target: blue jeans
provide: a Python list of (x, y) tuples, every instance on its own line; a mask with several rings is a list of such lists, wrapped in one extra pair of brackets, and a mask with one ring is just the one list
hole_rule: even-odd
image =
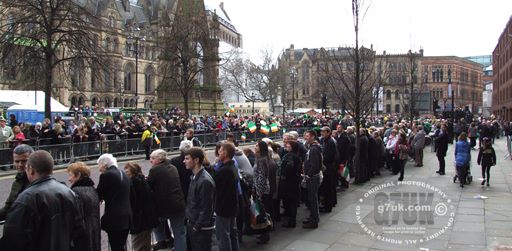
[(187, 251), (186, 237), (185, 218), (185, 213), (180, 214), (174, 215), (168, 218), (160, 218), (158, 226), (154, 228), (155, 238), (157, 242), (166, 240), (167, 238), (165, 233), (166, 221), (170, 220), (171, 224), (171, 228), (173, 233), (174, 239), (174, 251)]
[(318, 197), (318, 193), (321, 181), (321, 177), (318, 175), (314, 175), (316, 176), (311, 177), (306, 181), (307, 195), (308, 206), (310, 210), (310, 214), (309, 221), (311, 223), (318, 224), (319, 220), (319, 212)]
[(231, 218), (216, 216), (215, 222), (216, 232), (218, 243), (219, 250), (224, 251), (239, 251), (238, 240), (238, 233), (236, 225), (236, 217)]

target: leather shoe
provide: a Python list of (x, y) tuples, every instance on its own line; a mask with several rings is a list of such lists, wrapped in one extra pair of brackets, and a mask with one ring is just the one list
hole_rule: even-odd
[(306, 219), (302, 221), (303, 224), (307, 224), (310, 223), (309, 219)]
[(303, 224), (303, 225), (302, 227), (306, 229), (314, 229), (318, 228), (318, 224), (316, 223), (306, 223), (308, 224)]

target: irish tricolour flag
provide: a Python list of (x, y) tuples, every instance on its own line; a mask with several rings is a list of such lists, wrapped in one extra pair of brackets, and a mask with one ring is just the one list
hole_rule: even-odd
[(254, 133), (255, 132), (257, 128), (256, 124), (252, 121), (251, 120), (248, 124), (248, 128), (251, 133)]
[(277, 123), (274, 123), (270, 125), (270, 128), (272, 132), (277, 132), (279, 130), (278, 125)]
[(266, 135), (268, 135), (270, 131), (270, 128), (269, 127), (265, 125), (261, 125), (260, 128), (260, 132)]

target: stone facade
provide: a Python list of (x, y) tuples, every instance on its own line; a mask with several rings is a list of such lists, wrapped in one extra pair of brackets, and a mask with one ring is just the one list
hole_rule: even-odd
[(493, 72), (494, 74), (492, 96), (492, 113), (497, 116), (509, 121), (512, 120), (512, 18), (511, 16), (498, 40), (498, 43), (493, 52)]
[[(415, 102), (414, 109), (415, 113), (425, 113), (432, 112), (432, 100), (436, 98), (443, 109), (444, 100), (448, 98), (448, 69), (451, 69), (452, 82), (455, 93), (455, 106), (462, 109), (467, 106), (475, 111), (481, 110), (483, 85), (482, 74), (482, 66), (469, 60), (453, 56), (425, 57), (422, 49), (418, 52), (411, 52), (400, 54), (376, 54), (374, 70), (377, 81), (375, 88), (375, 101), (374, 112), (390, 114), (408, 113), (411, 108), (411, 96)], [(283, 93), (283, 101), (288, 110), (292, 108), (292, 92), (295, 97), (295, 108), (321, 108), (321, 96), (326, 95), (328, 99), (328, 108), (332, 110), (340, 110), (343, 106), (325, 84), (321, 82), (319, 66), (326, 63), (320, 55), (321, 50), (326, 50), (348, 59), (351, 48), (295, 49), (293, 45), (285, 49), (279, 59), (279, 66), (288, 71), (295, 69), (296, 74), (294, 79), (290, 73), (286, 79), (288, 88)]]
[(448, 90), (449, 80), (449, 72), (451, 72), (451, 78), (452, 88), (454, 95), (454, 103), (456, 108), (464, 109), (466, 107), (475, 114), (482, 111), (482, 93), (484, 89), (483, 82), (483, 71), (482, 65), (463, 58), (452, 56), (433, 56), (422, 58), (422, 69), (421, 71), (424, 75), (429, 87), (432, 98), (437, 98), (440, 108), (451, 107), (451, 97)]
[[(193, 0), (139, 0), (136, 5), (127, 0), (87, 0), (79, 2), (94, 10), (93, 14), (101, 19), (105, 27), (90, 27), (95, 31), (98, 45), (104, 47), (109, 54), (109, 63), (114, 70), (113, 73), (96, 69), (85, 64), (79, 60), (69, 62), (62, 73), (54, 80), (54, 91), (52, 96), (65, 105), (108, 107), (132, 107), (154, 109), (154, 105), (157, 101), (157, 91), (162, 79), (159, 69), (160, 65), (159, 58), (162, 46), (158, 42), (163, 33), (171, 31), (166, 27), (169, 23), (173, 23), (176, 16), (177, 7), (180, 3), (185, 4)], [(207, 39), (215, 41), (207, 53), (217, 55), (219, 39), (236, 47), (242, 45), (241, 36), (230, 22), (222, 19), (214, 11), (205, 9), (201, 3), (204, 20), (204, 25), (211, 28), (210, 33), (204, 34)], [(218, 69), (214, 67), (209, 74), (205, 74), (204, 82), (208, 83), (209, 89), (194, 91), (195, 97), (189, 100), (192, 114), (200, 106), (192, 104), (201, 102), (195, 98), (200, 95), (205, 109), (216, 110), (215, 103), (221, 105), (218, 83)], [(4, 64), (0, 81), (0, 89), (22, 89), (31, 90), (42, 88), (36, 84), (20, 84), (17, 80), (17, 76), (9, 76)], [(178, 93), (169, 93), (165, 95), (159, 95), (160, 102), (168, 105), (163, 108), (182, 105), (182, 99)], [(139, 39), (129, 39), (137, 29), (140, 29)], [(231, 34), (222, 36), (211, 36), (211, 34), (225, 34)], [(212, 90), (218, 93), (212, 96)], [(202, 96), (199, 92), (206, 92)]]

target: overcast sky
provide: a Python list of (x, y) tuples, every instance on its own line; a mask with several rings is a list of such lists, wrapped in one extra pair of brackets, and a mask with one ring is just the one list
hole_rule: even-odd
[[(360, 26), (360, 43), (368, 47), (373, 44), (374, 49), (381, 54), (384, 49), (388, 53), (405, 53), (410, 49), (417, 51), (423, 47), (426, 56), (440, 56), (451, 55), (460, 56), (491, 55), (500, 36), (512, 13), (512, 0), (365, 0), (366, 5), (371, 4)], [(243, 36), (244, 51), (254, 60), (260, 58), (262, 48), (271, 48), (276, 55), (292, 44), (297, 48), (309, 48), (334, 47), (354, 44), (354, 36), (350, 0), (223, 0), (227, 12), (236, 28)], [(212, 6), (222, 0), (205, 0)]]

